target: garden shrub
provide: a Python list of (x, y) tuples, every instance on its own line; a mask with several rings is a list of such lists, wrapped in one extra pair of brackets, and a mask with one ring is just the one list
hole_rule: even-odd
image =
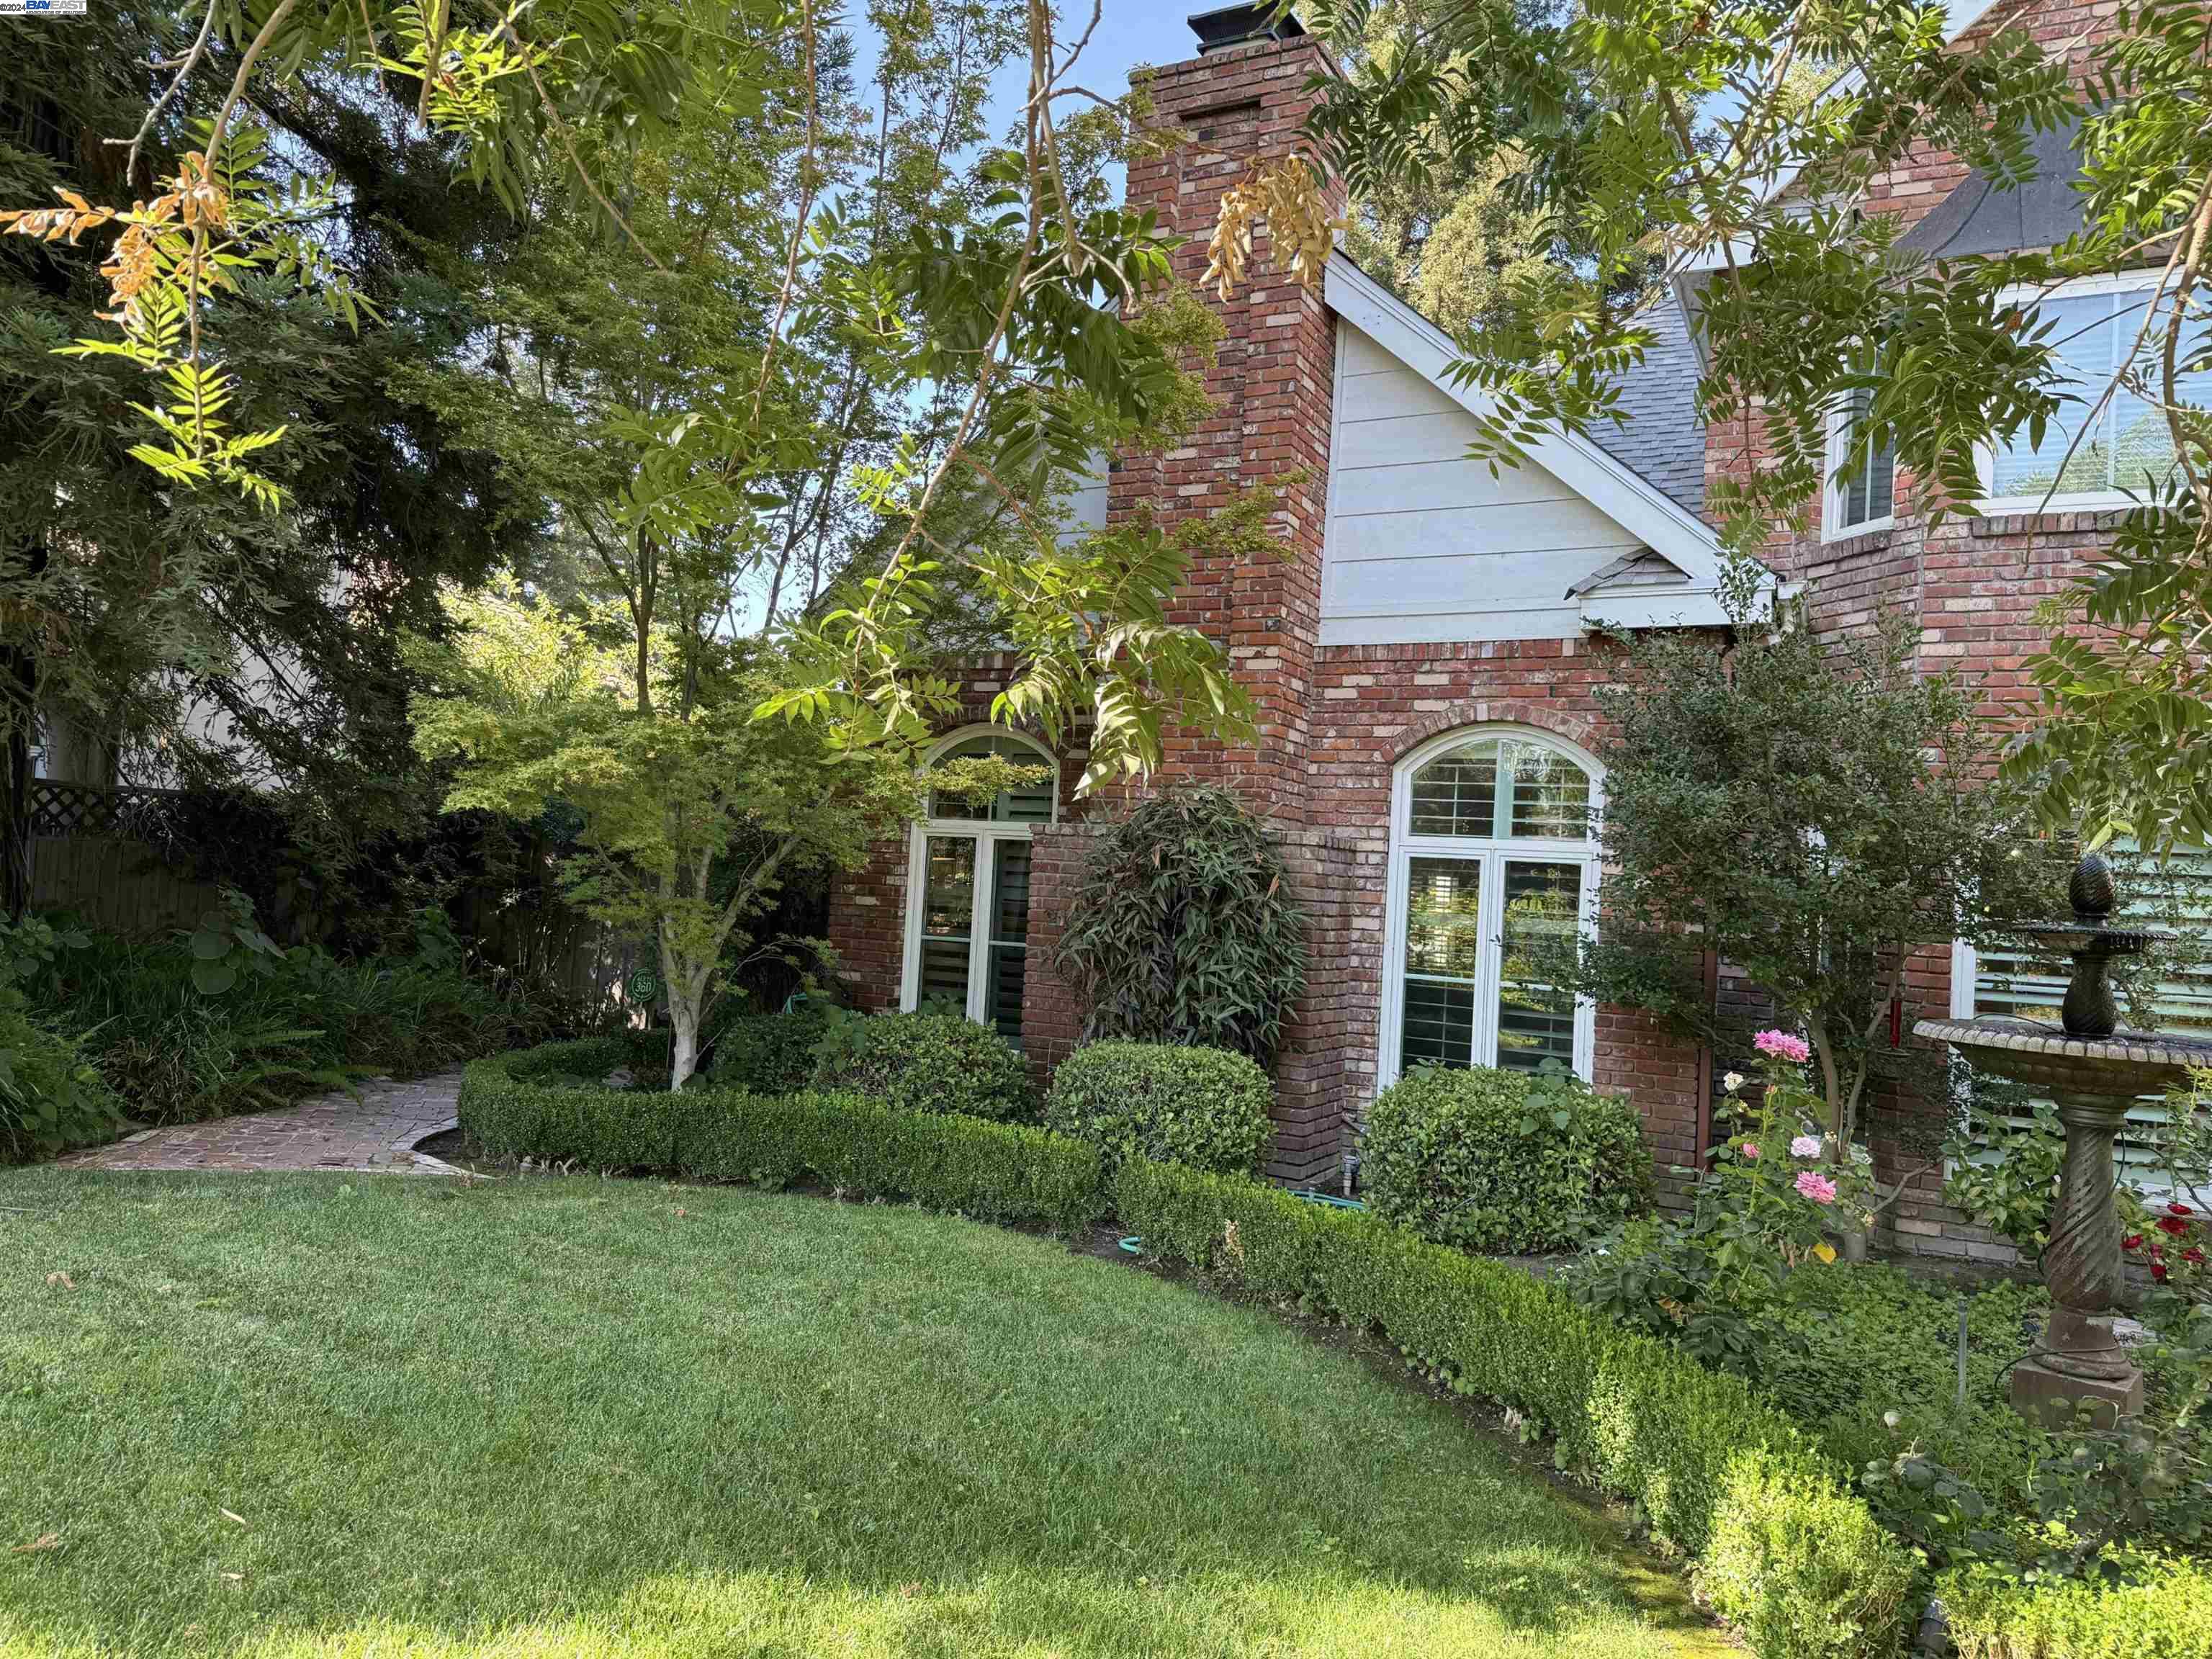
[(1131, 1157), (1171, 1162), (1221, 1173), (1249, 1174), (1256, 1169), (1269, 1137), (1272, 1089), (1266, 1073), (1248, 1057), (1223, 1050), (1109, 1040), (1080, 1048), (1056, 1067), (1043, 1109), (1046, 1127), (1098, 1146), (1109, 1171)]
[(1112, 1191), (1121, 1224), (1143, 1237), (1147, 1251), (1224, 1275), (1250, 1291), (1323, 1310), (1356, 1329), (1379, 1328), (1424, 1374), (1458, 1392), (1510, 1406), (1555, 1438), (1559, 1465), (1638, 1502), (1656, 1536), (1696, 1558), (1715, 1607), (1750, 1634), (1762, 1659), (1890, 1659), (1900, 1636), (1914, 1557), (1875, 1527), (1863, 1504), (1842, 1488), (1836, 1469), (1786, 1418), (1757, 1399), (1743, 1382), (1709, 1371), (1663, 1344), (1593, 1317), (1554, 1289), (1511, 1267), (1426, 1242), (1376, 1216), (1312, 1205), (1259, 1182), (1132, 1159), (1120, 1168)]
[(74, 1034), (111, 1089), (129, 1103), (133, 1116), (156, 1124), (193, 1121), (270, 1107), (379, 1073), (418, 1075), (522, 1042), (539, 1042), (574, 1030), (574, 1009), (548, 1006), (465, 965), (458, 945), (429, 928), (414, 954), (347, 960), (311, 945), (280, 950), (264, 941), (241, 899), (191, 933), (156, 941), (97, 933), (43, 964), (26, 982), (26, 994), (56, 1028)]
[(1036, 1108), (1025, 1065), (1019, 1054), (993, 1029), (953, 1014), (901, 1012), (871, 1015), (830, 1014), (812, 1084), (819, 1090), (854, 1093), (895, 1110), (957, 1114), (998, 1121), (1030, 1117)]
[(1085, 1041), (1109, 1038), (1229, 1049), (1269, 1066), (1281, 1039), (1282, 1019), (1304, 988), (1307, 961), (1304, 924), (1280, 852), (1237, 793), (1218, 786), (1183, 783), (1147, 799), (1114, 824), (1098, 843), (1069, 908), (1055, 963), (1085, 1012)]
[(817, 1064), (817, 1051), (830, 1020), (829, 1009), (808, 1005), (789, 1012), (743, 1014), (727, 1023), (714, 1039), (711, 1070), (713, 1085), (767, 1095), (787, 1094), (806, 1088)]
[(1647, 1200), (1650, 1165), (1636, 1112), (1625, 1098), (1596, 1093), (1571, 1074), (1551, 1071), (1533, 1074), (1487, 1067), (1417, 1069), (1382, 1091), (1370, 1107), (1361, 1145), (1361, 1176), (1370, 1208), (1434, 1242), (1491, 1253), (1540, 1252), (1572, 1245), (1639, 1211)]
[(596, 1170), (629, 1170), (771, 1188), (808, 1180), (854, 1197), (903, 1200), (981, 1219), (1046, 1225), (1063, 1233), (1080, 1231), (1102, 1212), (1103, 1186), (1098, 1152), (1086, 1144), (1032, 1127), (983, 1121), (966, 1115), (898, 1110), (848, 1095), (812, 1091), (779, 1098), (709, 1086), (675, 1092), (625, 1091), (595, 1085), (545, 1087), (545, 1080), (602, 1076), (621, 1066), (650, 1066), (665, 1042), (616, 1037), (558, 1044), (474, 1062), (465, 1072), (459, 1109), (463, 1127), (492, 1153)]
[(1981, 1562), (1943, 1574), (1936, 1585), (1959, 1659), (2202, 1659), (2212, 1648), (2212, 1569), (2204, 1561), (2130, 1552), (2116, 1558), (2117, 1577), (2109, 1579), (2027, 1580), (2015, 1570)]
[(1799, 1489), (1764, 1467), (1735, 1480), (1723, 1495), (1700, 1572), (1699, 1585), (1763, 1659), (1844, 1659), (1893, 1644), (1910, 1610), (1917, 1564), (1863, 1504), (1837, 1501), (1832, 1491)]
[(124, 1124), (121, 1104), (71, 1037), (46, 1029), (31, 1019), (21, 994), (13, 985), (0, 984), (0, 1164), (30, 1162), (112, 1138)]

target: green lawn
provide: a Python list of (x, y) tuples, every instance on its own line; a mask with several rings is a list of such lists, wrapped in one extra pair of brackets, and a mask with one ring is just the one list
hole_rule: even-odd
[(764, 1194), (582, 1180), (506, 1180), (472, 1190), (394, 1176), (115, 1176), (40, 1170), (0, 1176), (0, 1551), (58, 1533), (59, 1547), (0, 1554), (0, 1653), (910, 1656), (1366, 1655), (1663, 1656), (1717, 1652), (1669, 1579), (1625, 1552), (1603, 1521), (1511, 1464), (1454, 1412), (1265, 1315), (1041, 1241), (914, 1212)]

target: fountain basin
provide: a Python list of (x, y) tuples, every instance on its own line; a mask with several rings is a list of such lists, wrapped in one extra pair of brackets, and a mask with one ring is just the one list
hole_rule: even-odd
[(2016, 1018), (1919, 1020), (1915, 1035), (1951, 1045), (1975, 1066), (2048, 1095), (2067, 1133), (2064, 1160), (2042, 1267), (2054, 1301), (2052, 1313), (2037, 1349), (2013, 1370), (2013, 1403), (2024, 1413), (2057, 1425), (2084, 1407), (2106, 1423), (2142, 1412), (2142, 1376), (2112, 1333), (2112, 1310), (2124, 1290), (2124, 1269), (2113, 1144), (2136, 1098), (2186, 1082), (2191, 1068), (2212, 1066), (2212, 1040), (2111, 1028), (2106, 1035), (2074, 1035), (2059, 1025)]
[(2185, 1084), (2191, 1068), (2212, 1067), (2212, 1040), (2118, 1029), (2107, 1036), (2075, 1036), (2056, 1024), (2017, 1018), (1982, 1016), (1968, 1019), (1926, 1019), (1915, 1024), (1915, 1035), (1958, 1048), (1979, 1068), (2055, 1095), (2062, 1092), (2130, 1098)]

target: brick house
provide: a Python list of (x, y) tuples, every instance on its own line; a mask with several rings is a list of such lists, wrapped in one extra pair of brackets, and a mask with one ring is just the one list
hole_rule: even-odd
[[(1218, 411), (1187, 447), (1165, 455), (1123, 455), (1072, 504), (1079, 522), (1116, 522), (1143, 501), (1170, 520), (1215, 509), (1252, 479), (1297, 474), (1279, 525), (1289, 561), (1193, 568), (1178, 617), (1221, 638), (1258, 706), (1262, 740), (1249, 750), (1172, 742), (1166, 776), (1227, 781), (1273, 822), (1309, 910), (1314, 971), (1279, 1062), (1273, 1176), (1301, 1183), (1334, 1178), (1364, 1103), (1416, 1060), (1527, 1066), (1553, 1058), (1635, 1103), (1660, 1168), (1695, 1162), (1710, 1136), (1714, 1057), (1634, 1012), (1576, 1004), (1517, 975), (1510, 935), (1585, 924), (1601, 874), (1583, 809), (1602, 799), (1593, 692), (1614, 672), (1600, 627), (1720, 628), (1718, 543), (1700, 513), (1707, 478), (1758, 463), (1758, 434), (1702, 429), (1694, 410), (1696, 272), (1679, 283), (1662, 343), (1626, 393), (1632, 424), (1603, 443), (1550, 440), (1501, 478), (1465, 455), (1480, 398), (1450, 384), (1449, 339), (1338, 253), (1318, 288), (1294, 286), (1264, 262), (1221, 311), (1226, 335), (1208, 384)], [(1062, 755), (1059, 787), (994, 802), (988, 819), (933, 816), (835, 887), (829, 927), (848, 992), (864, 1008), (949, 997), (1020, 1043), (1042, 1072), (1073, 1046), (1080, 1016), (1052, 969), (1052, 950), (1091, 838), (1071, 788), (1079, 764)], [(2103, 528), (2095, 488), (2034, 524), (2012, 513), (2037, 458), (2001, 456), (1990, 511), (1926, 533), (1911, 478), (1884, 466), (1830, 495), (1816, 536), (1776, 538), (1768, 560), (1783, 578), (1814, 584), (1818, 627), (1850, 629), (1881, 606), (1904, 606), (1924, 623), (1930, 665), (1965, 656), (2002, 684), (2039, 640), (2029, 612)], [(1259, 7), (1196, 17), (1200, 55), (1146, 73), (1157, 115), (1189, 134), (1182, 147), (1130, 167), (1127, 196), (1186, 238), (1178, 270), (1195, 280), (1219, 194), (1255, 160), (1289, 148), (1328, 56), (1291, 20), (1269, 28)], [(1992, 234), (1978, 185), (1953, 158), (1932, 155), (1887, 181), (1867, 208), (1924, 217), (1948, 246)], [(1899, 1242), (1955, 1255), (2008, 1253), (1930, 1201), (1899, 1206)], [(1973, 1005), (1975, 964), (1938, 953), (1917, 964), (1904, 1016)], [(968, 671), (970, 720), (942, 741), (1030, 750), (1028, 740), (982, 728), (1006, 665), (981, 661)], [(2034, 24), (2049, 39), (2071, 38), (2103, 7), (2045, 3)], [(1983, 8), (1957, 0), (1960, 33), (1991, 27)]]

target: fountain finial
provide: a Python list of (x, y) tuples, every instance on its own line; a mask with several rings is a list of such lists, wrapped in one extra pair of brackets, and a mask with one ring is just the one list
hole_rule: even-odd
[(2092, 851), (2084, 854), (2072, 871), (2069, 884), (2069, 897), (2077, 921), (2101, 924), (2116, 907), (2118, 897), (2114, 871), (2109, 860), (2100, 852)]
[(2105, 925), (2118, 903), (2117, 885), (2111, 861), (2094, 850), (2081, 857), (2069, 877), (2068, 893), (2075, 915), (2074, 928), (2046, 930), (2052, 934), (2065, 934), (2074, 965), (2061, 1008), (2061, 1024), (2068, 1036), (2081, 1038), (2109, 1038), (2118, 1029), (2120, 1010), (2107, 977), (2111, 957), (2139, 953), (2148, 941), (2142, 933), (2112, 929)]

